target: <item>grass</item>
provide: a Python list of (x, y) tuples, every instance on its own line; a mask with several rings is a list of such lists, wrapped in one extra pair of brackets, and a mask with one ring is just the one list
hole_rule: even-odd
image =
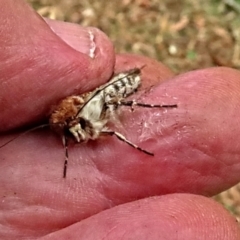
[[(120, 1), (72, 0), (68, 1), (60, 0), (27, 0), (41, 15), (55, 19), (77, 23), (86, 26), (94, 26), (99, 28), (106, 33), (113, 42), (117, 52), (128, 52), (145, 55), (163, 62), (168, 66), (176, 73), (184, 72), (195, 69), (222, 65), (236, 68), (240, 68), (240, 52), (239, 48), (240, 36), (240, 30), (238, 20), (240, 13), (233, 7), (225, 3), (230, 0), (204, 0), (200, 1), (184, 0), (168, 0), (160, 4), (158, 0), (128, 0)], [(235, 3), (240, 5), (239, 1), (235, 0)]]

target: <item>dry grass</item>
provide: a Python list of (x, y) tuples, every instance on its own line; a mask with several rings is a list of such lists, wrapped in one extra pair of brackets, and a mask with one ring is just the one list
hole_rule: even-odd
[(61, 0), (27, 0), (41, 15), (55, 19), (78, 23), (84, 26), (95, 26), (103, 30), (110, 38), (114, 43), (117, 52), (130, 52), (145, 55), (163, 62), (171, 68), (175, 73), (184, 72), (189, 70), (219, 65), (229, 66), (237, 68), (240, 68), (240, 42), (239, 13), (236, 9), (231, 7), (222, 0), (204, 0), (200, 1), (184, 0), (170, 0), (162, 1), (160, 5), (158, 0), (117, 0), (113, 1), (79, 0), (71, 0), (67, 1)]
[[(154, 0), (118, 0), (112, 1), (82, 0), (28, 0), (28, 2), (43, 16), (55, 19), (78, 23), (84, 26), (94, 26), (99, 28), (107, 34), (114, 44), (117, 52), (128, 52), (145, 55), (163, 62), (168, 66), (176, 73), (184, 72), (190, 70), (214, 66), (227, 66), (236, 68), (240, 68), (240, 30), (239, 26), (240, 6), (240, 0), (203, 0), (199, 1), (191, 0), (168, 0), (164, 1)], [(231, 191), (231, 197), (226, 193), (217, 198), (222, 203), (237, 216), (240, 217), (239, 203), (240, 195), (240, 191)]]

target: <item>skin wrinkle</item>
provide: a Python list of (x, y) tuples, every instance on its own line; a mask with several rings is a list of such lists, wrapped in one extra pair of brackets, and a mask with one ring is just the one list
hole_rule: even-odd
[[(93, 193), (92, 196), (97, 196), (97, 197), (99, 201), (101, 200), (104, 204), (103, 210), (111, 207), (115, 205), (111, 199), (112, 198), (108, 198), (107, 194), (104, 193), (104, 188), (110, 181), (113, 185), (113, 178), (112, 178), (102, 171), (98, 171), (98, 167), (97, 166), (95, 170), (94, 168), (91, 174), (92, 176), (93, 174), (94, 180), (91, 180), (91, 176), (89, 176), (90, 170), (87, 171), (86, 175), (87, 183), (93, 181), (93, 185), (92, 189), (91, 186), (87, 186), (90, 184), (86, 184), (86, 187), (89, 187)], [(71, 193), (74, 194), (75, 194), (76, 191), (75, 191)], [(89, 161), (93, 163), (92, 159), (91, 161), (90, 159)], [(86, 169), (86, 167), (83, 168)], [(91, 196), (87, 197), (89, 198)], [(92, 169), (92, 164), (91, 167)], [(82, 177), (84, 177), (83, 175)], [(116, 181), (115, 179), (114, 181)], [(89, 195), (89, 191), (88, 194)]]
[[(218, 178), (220, 181), (221, 182), (226, 182), (226, 178), (223, 176), (221, 174), (220, 176), (218, 171), (215, 172), (215, 168), (212, 168), (213, 171), (206, 173), (206, 169), (201, 171), (201, 169), (199, 166), (199, 164), (195, 164), (193, 161), (195, 160), (191, 158), (189, 154), (187, 154), (189, 159), (189, 161), (185, 163), (182, 167), (185, 169), (188, 169), (192, 171), (193, 172), (197, 173), (197, 175), (202, 177), (202, 181), (205, 182), (204, 178), (208, 179), (215, 177), (215, 181), (217, 181)], [(202, 151), (204, 150), (197, 146), (199, 145), (194, 145), (194, 146), (190, 143), (184, 142), (190, 147), (186, 147), (186, 148), (192, 150), (190, 151), (195, 153), (193, 154), (198, 156), (198, 159), (203, 159), (200, 161), (204, 161), (201, 165), (203, 164), (205, 166), (207, 165), (203, 163), (207, 161), (208, 162), (214, 162), (216, 161), (214, 157), (206, 152)], [(214, 194), (208, 194), (210, 193), (206, 192), (202, 194), (209, 196), (211, 196)], [(227, 166), (226, 163), (225, 163), (221, 161), (223, 165)], [(197, 179), (198, 177), (194, 178), (192, 179)], [(189, 167), (188, 163), (191, 164)], [(196, 169), (196, 170), (194, 169), (195, 167)], [(187, 171), (186, 171), (186, 172), (190, 173)], [(195, 166), (194, 168), (192, 167)]]
[[(122, 110), (120, 114), (122, 123), (127, 120), (128, 124), (124, 124), (120, 131), (124, 135), (130, 140), (135, 143), (140, 145), (145, 142), (149, 140), (156, 140), (156, 136), (160, 136), (160, 140), (162, 136), (162, 131), (164, 131), (164, 135), (163, 140), (170, 134), (172, 135), (171, 129), (177, 124), (175, 121), (172, 123), (170, 118), (171, 114), (175, 115), (174, 109), (168, 109), (165, 113), (163, 109), (158, 109), (150, 108), (152, 109), (137, 107), (135, 107), (133, 113), (129, 108), (123, 107), (119, 110)], [(153, 101), (149, 100), (152, 96), (148, 96), (148, 100), (139, 98), (139, 102), (154, 104), (161, 104), (163, 103), (156, 100)], [(133, 129), (139, 136), (136, 134), (129, 136), (128, 129)], [(148, 129), (150, 128), (142, 125), (143, 121), (151, 125), (152, 123), (153, 128)], [(169, 118), (171, 123), (164, 126), (161, 125), (162, 120), (168, 123)], [(161, 120), (159, 120), (158, 114), (161, 114)], [(169, 104), (173, 104), (172, 102)]]
[[(120, 188), (122, 193), (123, 189), (125, 192), (127, 188), (132, 189), (131, 187), (126, 187), (130, 185), (133, 186), (133, 184), (131, 181), (131, 180), (122, 179), (118, 179), (118, 176), (113, 174), (112, 175), (110, 171), (106, 172), (106, 169), (104, 169), (101, 167), (99, 166), (102, 164), (96, 164), (102, 162), (96, 161), (95, 165), (101, 177), (99, 182), (100, 188), (98, 187), (97, 189), (100, 195), (104, 196), (105, 200), (107, 200), (110, 204), (111, 207), (116, 206), (118, 201), (118, 198), (111, 196), (110, 192), (108, 192), (112, 189), (108, 187), (109, 182), (111, 182), (111, 186), (112, 185), (116, 186), (113, 188), (118, 189)], [(94, 162), (94, 160), (91, 160), (91, 162)], [(98, 176), (97, 179), (99, 180)], [(101, 188), (101, 192), (100, 190)]]
[[(209, 150), (209, 146), (212, 144), (205, 145), (207, 144), (191, 144), (191, 143), (189, 144), (190, 148), (193, 148), (206, 155), (213, 159), (215, 159), (216, 162), (221, 162), (223, 166), (230, 167), (232, 167), (233, 166), (231, 162), (222, 160), (225, 159), (230, 159), (232, 158), (231, 154), (232, 153), (228, 151), (227, 156), (223, 157), (222, 155), (225, 155), (223, 152), (219, 157), (214, 153)], [(213, 140), (214, 141), (216, 141), (217, 136)], [(212, 139), (209, 138), (208, 141), (209, 143), (209, 139), (211, 141)], [(213, 173), (214, 175), (216, 174), (214, 173)]]
[[(114, 176), (106, 173), (102, 170), (101, 170), (100, 166), (98, 166), (97, 162), (91, 159), (90, 162), (91, 163), (93, 163), (90, 165), (92, 169), (93, 165), (94, 167), (94, 180), (98, 182), (96, 190), (97, 191), (99, 195), (98, 198), (103, 200), (105, 202), (106, 200), (106, 204), (110, 206), (108, 207), (112, 207), (116, 205), (112, 203), (114, 202), (107, 196), (107, 195), (104, 190), (104, 187), (107, 186), (108, 182), (111, 182), (113, 185), (114, 181), (116, 183), (118, 182), (117, 179), (114, 179)], [(95, 175), (96, 173), (97, 171), (97, 176)]]
[[(190, 143), (189, 145), (190, 147), (196, 150), (201, 154), (204, 156), (209, 157), (211, 159), (215, 159), (215, 158), (212, 153), (211, 155), (210, 152), (209, 152), (205, 149), (201, 148), (201, 146), (193, 144), (195, 145), (193, 146), (192, 147)], [(232, 165), (228, 165), (226, 161), (222, 161), (219, 157), (219, 159), (217, 159), (217, 161), (223, 163), (221, 164), (227, 167)]]
[[(138, 125), (138, 130), (136, 131), (140, 133), (140, 137), (137, 138), (142, 142), (147, 142), (148, 140), (159, 139), (164, 140), (162, 141), (167, 141), (167, 138), (171, 138), (172, 134), (176, 135), (172, 131), (175, 127), (179, 128), (178, 123), (170, 121), (166, 120), (170, 118), (171, 114), (175, 115), (172, 113), (170, 108), (168, 112), (162, 113), (160, 109), (158, 113), (158, 111), (154, 109), (151, 110), (153, 111), (148, 110), (145, 112), (144, 110), (144, 113), (140, 113), (140, 122), (134, 124)], [(161, 119), (159, 119), (158, 114), (162, 115), (161, 116)], [(140, 123), (147, 123), (147, 125), (143, 124)]]
[[(133, 193), (136, 192), (131, 189), (133, 189), (138, 190), (136, 189), (141, 189), (141, 185), (137, 184), (139, 183), (134, 182), (133, 183), (131, 179), (126, 179), (121, 178), (118, 180), (117, 181), (117, 176), (119, 179), (119, 175), (118, 175), (114, 178), (108, 178), (102, 186), (102, 193), (107, 200), (111, 203), (111, 206), (115, 206), (124, 202), (125, 202), (127, 198), (129, 202), (130, 201), (137, 199), (135, 198)], [(132, 192), (131, 196), (127, 197), (121, 194), (127, 191), (128, 191)], [(111, 182), (111, 187), (107, 186), (109, 185), (109, 182)], [(112, 189), (115, 189), (113, 194)]]
[[(138, 107), (136, 106), (133, 113), (129, 112), (130, 109), (126, 108), (122, 108), (123, 110), (123, 120), (129, 118), (129, 117), (125, 116), (126, 114), (130, 116), (130, 120), (130, 124), (128, 124), (128, 128), (137, 128), (134, 126), (138, 126), (136, 132), (141, 133), (137, 139), (142, 140), (139, 142), (146, 142), (146, 140), (150, 140), (155, 139), (157, 135), (162, 135), (162, 129), (164, 132), (164, 139), (168, 136), (168, 131), (171, 135), (171, 130), (178, 122), (174, 119), (172, 124), (171, 117), (171, 113), (174, 117), (175, 113), (175, 109), (157, 109), (153, 108), (151, 109)], [(164, 97), (160, 96), (160, 101), (158, 96), (154, 95), (153, 85), (141, 90), (132, 97), (128, 99), (137, 99), (138, 102), (153, 104), (172, 104), (179, 103), (171, 96), (166, 96)], [(149, 128), (149, 126), (145, 127), (140, 123), (144, 122), (144, 121), (151, 125), (152, 124), (154, 126), (152, 132)], [(159, 113), (161, 116), (161, 121), (159, 118)], [(164, 122), (165, 126), (162, 125), (162, 122)], [(161, 90), (165, 88), (161, 86)], [(155, 86), (155, 91), (158, 88)], [(160, 128), (156, 128), (157, 125)], [(142, 84), (144, 85), (145, 80)]]
[[(111, 227), (101, 239), (104, 240), (104, 239), (108, 239), (108, 237), (112, 234), (110, 233), (114, 233), (115, 230), (120, 226), (122, 225), (119, 223)], [(122, 239), (124, 239), (123, 237)]]

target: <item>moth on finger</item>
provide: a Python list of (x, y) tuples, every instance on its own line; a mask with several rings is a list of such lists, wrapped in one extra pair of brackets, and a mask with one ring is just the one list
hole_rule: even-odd
[(62, 140), (65, 150), (65, 157), (63, 173), (63, 177), (66, 177), (68, 162), (68, 139), (71, 138), (77, 143), (86, 142), (89, 140), (94, 140), (98, 138), (102, 135), (116, 136), (120, 140), (139, 151), (151, 156), (155, 155), (154, 154), (140, 147), (124, 137), (122, 134), (111, 129), (107, 125), (108, 122), (114, 119), (114, 117), (117, 113), (119, 108), (123, 106), (130, 107), (132, 110), (134, 106), (146, 108), (177, 108), (177, 104), (168, 105), (162, 104), (150, 104), (138, 102), (134, 100), (126, 100), (127, 97), (137, 91), (141, 84), (141, 68), (135, 68), (127, 71), (117, 74), (110, 79), (107, 83), (102, 85), (94, 90), (80, 95), (72, 96), (67, 97), (60, 102), (51, 113), (48, 124), (41, 125), (31, 129), (0, 145), (1, 148), (19, 137), (37, 129), (50, 126), (51, 128), (62, 136)]
[(176, 108), (177, 104), (169, 105), (164, 105), (156, 104), (156, 105), (137, 102), (133, 100), (127, 102), (126, 98), (138, 90), (141, 84), (141, 68), (135, 68), (124, 72), (122, 72), (114, 76), (105, 84), (104, 84), (92, 91), (78, 96), (70, 96), (62, 100), (52, 113), (49, 120), (49, 124), (53, 130), (59, 133), (62, 137), (63, 144), (65, 149), (65, 158), (63, 174), (64, 179), (66, 176), (68, 161), (68, 139), (71, 138), (79, 143), (97, 139), (102, 135), (116, 136), (120, 140), (126, 143), (137, 150), (149, 155), (153, 156), (154, 154), (138, 146), (127, 139), (120, 133), (112, 130), (107, 127), (107, 123), (113, 118), (119, 108), (123, 106), (131, 107), (135, 106), (147, 108)]

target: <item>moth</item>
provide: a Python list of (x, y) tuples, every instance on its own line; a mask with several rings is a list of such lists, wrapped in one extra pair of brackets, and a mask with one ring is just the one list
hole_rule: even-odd
[(65, 151), (65, 158), (63, 172), (63, 178), (66, 178), (69, 154), (68, 156), (68, 140), (71, 139), (78, 143), (86, 142), (90, 140), (95, 140), (104, 135), (115, 136), (120, 140), (132, 147), (150, 156), (154, 156), (154, 154), (138, 146), (127, 139), (120, 133), (111, 129), (107, 126), (108, 122), (114, 119), (115, 115), (118, 114), (118, 109), (124, 106), (134, 109), (134, 106), (146, 108), (177, 108), (177, 104), (168, 105), (140, 103), (133, 100), (127, 100), (126, 98), (136, 92), (141, 85), (141, 68), (134, 68), (115, 75), (106, 83), (92, 91), (79, 95), (75, 95), (67, 97), (58, 104), (52, 112), (49, 118), (49, 123), (35, 127), (14, 138), (0, 146), (0, 148), (6, 145), (20, 136), (34, 130), (45, 127), (49, 127), (53, 130), (61, 135), (63, 144)]
[(102, 85), (94, 90), (83, 94), (82, 95), (70, 96), (62, 100), (56, 107), (52, 113), (49, 120), (49, 124), (53, 130), (59, 133), (62, 137), (63, 144), (65, 149), (65, 158), (63, 174), (64, 179), (66, 176), (68, 161), (68, 139), (72, 138), (75, 142), (79, 143), (97, 139), (103, 135), (115, 136), (120, 140), (134, 148), (146, 154), (153, 156), (154, 154), (138, 146), (127, 139), (120, 133), (108, 128), (107, 123), (112, 120), (117, 113), (120, 107), (125, 106), (133, 108), (135, 106), (147, 108), (176, 108), (178, 104), (168, 105), (157, 105), (141, 103), (134, 100), (127, 101), (126, 98), (138, 90), (141, 84), (141, 68), (135, 68), (124, 72), (122, 72), (112, 77), (107, 83)]

